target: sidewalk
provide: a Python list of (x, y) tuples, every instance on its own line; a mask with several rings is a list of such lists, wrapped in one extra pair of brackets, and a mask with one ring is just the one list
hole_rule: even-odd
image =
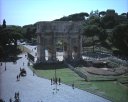
[[(52, 85), (51, 86), (50, 80), (45, 79), (38, 77), (35, 74), (33, 77), (33, 73), (27, 65), (27, 58), (25, 58), (25, 54), (21, 54), (23, 55), (19, 55), (19, 57), (23, 57), (19, 59), (16, 64), (15, 64), (11, 62), (6, 64), (7, 69), (5, 72), (5, 67), (4, 63), (0, 69), (0, 76), (1, 80), (0, 87), (1, 95), (0, 93), (0, 98), (1, 98), (6, 101), (4, 102), (9, 102), (9, 100), (11, 97), (14, 101), (14, 96), (15, 92), (19, 92), (19, 95), (21, 102), (111, 102), (105, 99), (87, 92), (76, 88), (74, 89), (72, 89), (72, 87), (62, 84), (57, 87), (60, 90), (56, 93), (53, 89), (56, 87)], [(23, 68), (25, 68), (27, 72), (27, 76), (23, 77), (20, 78), (20, 81), (17, 81), (16, 77), (19, 73), (20, 71), (20, 67)], [(23, 63), (24, 61), (24, 65), (23, 67)]]

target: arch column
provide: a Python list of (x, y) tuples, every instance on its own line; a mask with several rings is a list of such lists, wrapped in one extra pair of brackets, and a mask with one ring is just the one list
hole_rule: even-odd
[(67, 50), (68, 46), (67, 48), (67, 43), (64, 42), (63, 45), (64, 54), (63, 57), (65, 61), (68, 57), (68, 50), (67, 52), (68, 48)]
[(68, 57), (67, 55), (68, 58), (66, 59), (71, 61), (72, 59), (72, 47), (70, 34), (69, 33), (68, 44)]
[(53, 32), (51, 40), (50, 53), (51, 54), (50, 59), (47, 60), (50, 62), (56, 62), (56, 49), (55, 40), (56, 40), (54, 36), (54, 34)]
[[(38, 38), (37, 36), (38, 40), (37, 49), (38, 52), (37, 53), (37, 62), (44, 62), (45, 60), (45, 49), (44, 45), (45, 45), (44, 37), (41, 36), (41, 34), (38, 34)], [(42, 33), (42, 35), (43, 35), (43, 34)]]
[(77, 37), (76, 43), (77, 42), (73, 47), (74, 54), (73, 58), (74, 56), (74, 60), (76, 60), (76, 61), (81, 59), (82, 58), (81, 53), (82, 55), (82, 39), (80, 35)]
[(42, 36), (40, 40), (41, 42), (40, 46), (41, 54), (41, 61), (43, 62), (47, 61), (45, 59), (45, 38), (43, 37)]

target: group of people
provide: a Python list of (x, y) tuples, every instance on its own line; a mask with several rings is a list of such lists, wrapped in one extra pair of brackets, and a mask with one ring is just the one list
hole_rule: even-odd
[(9, 102), (16, 102), (20, 102), (19, 96), (19, 92), (15, 92), (14, 99), (14, 101), (13, 101), (11, 97), (9, 100)]
[(20, 67), (20, 72), (16, 77), (17, 81), (20, 81), (21, 71), (22, 69)]
[(51, 85), (55, 84), (59, 84), (60, 86), (61, 80), (60, 78), (51, 78)]

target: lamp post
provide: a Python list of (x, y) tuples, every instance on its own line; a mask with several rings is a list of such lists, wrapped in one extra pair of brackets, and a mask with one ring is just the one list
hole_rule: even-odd
[(57, 83), (58, 85), (57, 81), (56, 68), (55, 69), (55, 75), (54, 73), (55, 79), (54, 77), (53, 83), (55, 84), (55, 88), (52, 90), (55, 90), (56, 93), (58, 93), (56, 92), (60, 90), (57, 88)]

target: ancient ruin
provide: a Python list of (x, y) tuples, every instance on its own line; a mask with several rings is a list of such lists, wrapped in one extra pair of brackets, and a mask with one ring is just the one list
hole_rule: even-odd
[[(81, 59), (82, 41), (82, 27), (84, 23), (85, 22), (79, 21), (80, 22), (64, 21), (45, 21), (43, 22), (38, 22), (36, 23), (37, 27), (37, 43), (38, 41), (37, 50), (37, 61), (40, 62), (54, 62), (58, 61), (57, 56), (56, 58), (56, 53), (59, 49), (60, 50), (63, 52), (63, 60), (79, 60)], [(48, 54), (46, 54), (46, 53), (46, 48), (48, 52)], [(46, 58), (47, 57), (49, 58)]]

